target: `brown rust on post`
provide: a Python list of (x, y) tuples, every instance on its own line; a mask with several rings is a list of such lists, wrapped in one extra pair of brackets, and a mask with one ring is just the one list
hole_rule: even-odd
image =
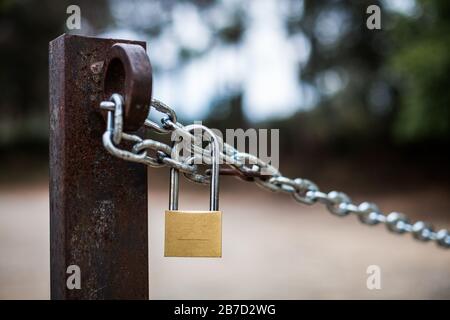
[(135, 44), (117, 43), (112, 46), (109, 51), (106, 66), (104, 84), (104, 99), (108, 100), (113, 93), (118, 93), (122, 95), (125, 101), (124, 112), (124, 129), (128, 131), (135, 131), (141, 127), (148, 115), (151, 98), (152, 88), (151, 65), (148, 57), (143, 47)]
[[(148, 231), (147, 208), (147, 170), (145, 166), (117, 159), (106, 152), (102, 144), (102, 135), (105, 129), (105, 123), (99, 108), (99, 103), (104, 97), (104, 75), (108, 50), (116, 43), (131, 43), (145, 48), (145, 43), (120, 40), (92, 38), (72, 35), (62, 35), (50, 43), (49, 61), (50, 66), (50, 223), (51, 277), (51, 299), (148, 299)], [(81, 271), (81, 289), (68, 289), (66, 285), (67, 276), (66, 271), (69, 265), (78, 265)], [(110, 79), (119, 85), (123, 78)]]

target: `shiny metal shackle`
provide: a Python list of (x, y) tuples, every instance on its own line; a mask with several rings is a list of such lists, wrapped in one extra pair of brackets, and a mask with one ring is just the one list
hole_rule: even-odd
[[(220, 163), (220, 145), (218, 140), (216, 136), (212, 130), (202, 125), (193, 124), (185, 127), (185, 129), (189, 131), (200, 128), (207, 133), (210, 139), (211, 153), (211, 169), (210, 192), (210, 211), (219, 211), (219, 181), (220, 173), (219, 175)], [(179, 170), (171, 167), (170, 172), (169, 204), (169, 210), (178, 210), (179, 186)]]

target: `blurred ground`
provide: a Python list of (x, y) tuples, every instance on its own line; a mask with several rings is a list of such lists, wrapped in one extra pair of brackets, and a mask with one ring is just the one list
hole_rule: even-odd
[[(155, 299), (339, 299), (381, 298), (434, 299), (450, 298), (450, 254), (431, 243), (425, 244), (412, 240), (410, 236), (399, 236), (388, 233), (383, 226), (369, 227), (360, 224), (355, 217), (339, 218), (330, 215), (319, 205), (308, 207), (297, 203), (285, 195), (268, 193), (250, 184), (229, 178), (222, 180), (221, 209), (224, 213), (223, 226), (223, 259), (163, 258), (163, 229), (164, 211), (167, 205), (167, 183), (162, 174), (151, 170), (149, 186), (150, 260), (150, 298)], [(33, 184), (0, 185), (0, 299), (49, 299), (49, 217), (47, 180), (38, 178)], [(398, 185), (395, 192), (368, 195), (353, 190), (352, 196), (355, 201), (369, 200), (377, 202), (383, 210), (395, 210), (405, 212), (415, 219), (431, 220), (438, 227), (449, 227), (450, 221), (446, 215), (450, 207), (448, 188), (425, 186), (410, 189), (407, 185)], [(202, 209), (207, 207), (207, 189), (183, 182), (179, 208)], [(382, 289), (370, 291), (366, 287), (366, 268), (373, 263), (381, 267)], [(335, 185), (340, 189), (346, 190), (343, 186)]]

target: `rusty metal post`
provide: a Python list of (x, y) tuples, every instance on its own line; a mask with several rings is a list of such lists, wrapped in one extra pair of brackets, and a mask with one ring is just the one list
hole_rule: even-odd
[[(98, 105), (105, 98), (104, 77), (107, 55), (112, 45), (119, 42), (137, 44), (145, 48), (145, 43), (119, 40), (93, 38), (71, 35), (63, 35), (50, 42), (49, 51), (50, 119), (50, 243), (51, 265), (51, 299), (148, 299), (148, 230), (147, 207), (147, 170), (145, 166), (124, 161), (109, 155), (104, 149), (101, 138), (105, 128), (105, 122)], [(81, 289), (69, 289), (66, 284), (68, 277), (67, 268), (71, 265), (79, 266), (81, 273)], [(109, 85), (120, 88), (124, 79), (118, 76), (116, 82), (112, 79)]]

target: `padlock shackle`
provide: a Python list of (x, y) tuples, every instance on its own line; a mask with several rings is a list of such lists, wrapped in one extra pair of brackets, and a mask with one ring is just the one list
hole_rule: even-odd
[[(211, 149), (211, 166), (210, 189), (210, 211), (219, 211), (219, 181), (220, 173), (219, 175), (220, 165), (220, 144), (216, 136), (212, 130), (202, 125), (197, 124), (193, 124), (184, 127), (184, 129), (190, 132), (195, 129), (201, 129), (207, 133), (211, 141), (210, 143)], [(179, 186), (179, 170), (171, 167), (170, 174), (169, 205), (169, 210), (178, 210)]]
[(179, 173), (177, 169), (171, 167), (170, 171), (170, 175), (169, 202), (169, 210), (178, 210), (179, 189)]

